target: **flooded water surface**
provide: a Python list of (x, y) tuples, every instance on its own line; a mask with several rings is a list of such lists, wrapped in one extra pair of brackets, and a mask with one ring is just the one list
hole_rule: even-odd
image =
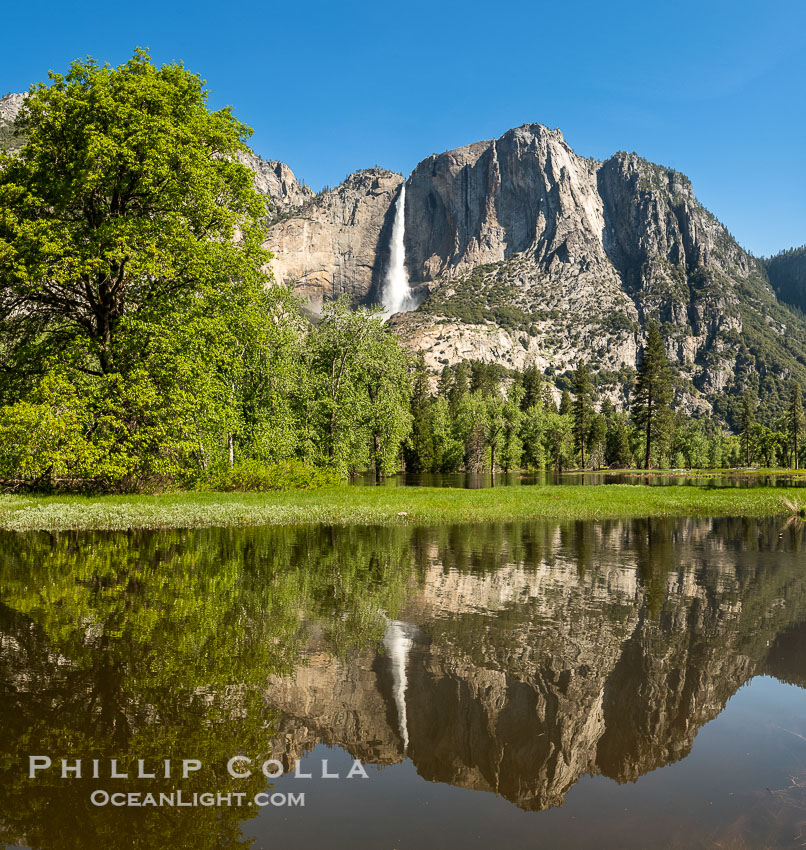
[(672, 470), (661, 472), (636, 470), (620, 471), (558, 471), (550, 469), (536, 472), (497, 472), (494, 476), (489, 472), (419, 473), (403, 473), (379, 479), (372, 473), (357, 475), (349, 483), (359, 486), (383, 486), (387, 487), (416, 486), (480, 489), (505, 486), (586, 485), (624, 484), (658, 486), (695, 486), (711, 489), (773, 487), (806, 487), (806, 477), (800, 472), (786, 471), (764, 472), (735, 469), (720, 471)]
[(415, 528), (259, 528), (166, 532), (0, 535), (0, 845), (36, 848), (483, 848), (780, 848), (806, 843), (806, 536), (800, 525), (771, 520), (663, 519)]

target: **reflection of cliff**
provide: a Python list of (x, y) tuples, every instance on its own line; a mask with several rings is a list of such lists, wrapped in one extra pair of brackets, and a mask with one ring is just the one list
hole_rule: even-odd
[[(768, 672), (792, 682), (806, 682), (806, 661), (800, 650), (806, 639), (806, 583), (798, 555), (799, 532), (778, 538), (777, 527), (725, 520), (709, 522), (637, 522), (577, 528), (553, 527), (532, 534), (510, 529), (482, 554), (488, 564), (464, 563), (464, 569), (445, 569), (447, 559), (457, 559), (457, 547), (434, 539), (426, 559), (430, 564), (405, 616), (421, 628), (408, 659), (406, 706), (410, 757), (424, 778), (498, 793), (527, 810), (561, 805), (567, 792), (584, 773), (600, 773), (625, 782), (687, 755), (699, 728), (719, 713), (732, 694), (752, 676)], [(404, 758), (388, 657), (369, 653), (344, 663), (320, 652), (292, 676), (278, 679), (268, 692), (267, 701), (281, 710), (284, 733), (275, 745), (293, 759), (320, 741), (345, 747), (356, 757), (387, 763)]]
[(348, 747), (355, 757), (375, 764), (392, 764), (402, 760), (402, 744), (397, 728), (397, 719), (390, 714), (391, 692), (380, 684), (375, 654), (366, 652), (353, 654), (347, 662), (322, 651), (313, 651), (291, 677), (278, 678), (273, 682), (270, 693), (270, 705), (282, 712), (279, 727), (278, 745), (287, 763), (291, 763), (318, 743)]
[(767, 659), (765, 672), (785, 682), (806, 688), (806, 621), (780, 633), (770, 647)]

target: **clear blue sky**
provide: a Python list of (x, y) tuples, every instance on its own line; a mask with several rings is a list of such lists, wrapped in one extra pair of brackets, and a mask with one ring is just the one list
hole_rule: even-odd
[(213, 106), (233, 104), (239, 117), (256, 130), (251, 144), (263, 157), (283, 160), (313, 188), (339, 183), (352, 170), (377, 164), (406, 174), (427, 155), (498, 134), (531, 121), (561, 128), (577, 154), (604, 158), (622, 148), (682, 171), (692, 178), (696, 194), (749, 250), (761, 255), (806, 242), (806, 3), (802, 0), (674, 0), (567, 1), (461, 2), (310, 2), (162, 3), (149, 0), (118, 4), (88, 0), (78, 3), (27, 1), (10, 4), (3, 12), (4, 35), (0, 63), (0, 93), (22, 90), (88, 53), (103, 63), (122, 64), (136, 46), (149, 47), (156, 62), (180, 60), (207, 80)]

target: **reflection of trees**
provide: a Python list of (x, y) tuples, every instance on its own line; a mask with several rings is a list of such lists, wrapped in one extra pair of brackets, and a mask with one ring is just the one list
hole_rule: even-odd
[[(466, 527), (362, 529), (279, 528), (119, 534), (2, 535), (0, 573), (0, 758), (4, 767), (0, 838), (46, 847), (236, 847), (247, 809), (94, 809), (87, 803), (90, 790), (110, 783), (26, 777), (28, 754), (84, 758), (201, 759), (208, 768), (190, 780), (131, 783), (125, 790), (232, 790), (252, 793), (263, 785), (261, 778), (235, 782), (225, 774), (225, 762), (235, 752), (259, 757), (273, 746), (311, 747), (317, 738), (390, 762), (400, 753), (385, 659), (375, 654), (388, 617), (410, 616), (421, 631), (408, 668), (409, 753), (424, 776), (466, 786), (495, 790), (527, 809), (558, 805), (583, 772), (603, 773), (623, 782), (686, 754), (698, 729), (750, 675), (767, 671), (794, 683), (806, 680), (800, 619), (806, 607), (806, 584), (799, 555), (803, 529), (750, 520), (664, 520), (591, 523), (506, 523)], [(303, 675), (291, 676), (312, 646), (319, 650)]]
[(0, 577), (0, 724), (4, 731), (0, 758), (7, 769), (0, 786), (3, 802), (0, 838), (49, 847), (222, 847), (239, 845), (240, 821), (255, 812), (237, 808), (149, 809), (93, 808), (87, 799), (92, 789), (109, 786), (109, 780), (60, 780), (55, 771), (27, 780), (27, 755), (109, 760), (198, 758), (207, 768), (190, 779), (119, 783), (111, 790), (166, 791), (172, 789), (257, 792), (266, 780), (233, 781), (225, 772), (226, 759), (239, 751), (257, 757), (266, 751), (274, 719), (263, 703), (263, 688), (271, 675), (293, 670), (312, 623), (322, 622), (325, 644), (338, 654), (379, 641), (386, 611), (393, 614), (405, 594), (411, 563), (405, 530), (265, 529), (115, 534), (3, 535)]

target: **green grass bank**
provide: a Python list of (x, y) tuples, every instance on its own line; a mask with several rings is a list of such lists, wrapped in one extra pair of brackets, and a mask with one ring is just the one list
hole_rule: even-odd
[(806, 489), (773, 487), (714, 489), (695, 486), (601, 485), (597, 486), (551, 485), (472, 490), (419, 487), (367, 487), (333, 486), (311, 491), (284, 491), (268, 493), (188, 493), (93, 497), (59, 496), (44, 497), (0, 495), (0, 529), (19, 531), (112, 530), (287, 524), (322, 524), (349, 525), (467, 523), (539, 519), (607, 519), (673, 516), (787, 517), (806, 509)]

